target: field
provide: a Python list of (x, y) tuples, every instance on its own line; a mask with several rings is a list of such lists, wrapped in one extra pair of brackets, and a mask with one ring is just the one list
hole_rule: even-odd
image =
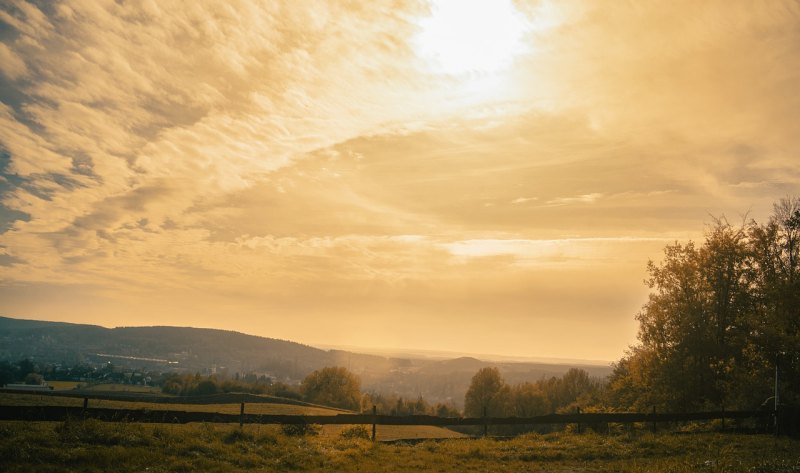
[[(654, 434), (640, 430), (617, 430), (615, 434), (575, 433), (528, 434), (513, 439), (469, 438), (447, 429), (423, 426), (378, 426), (378, 440), (413, 439), (396, 442), (372, 442), (365, 438), (369, 426), (354, 431), (353, 426), (324, 425), (313, 435), (292, 435), (276, 425), (251, 425), (195, 423), (181, 425), (104, 422), (90, 419), (59, 422), (0, 422), (0, 471), (144, 471), (148, 472), (229, 471), (355, 471), (516, 472), (740, 472), (757, 473), (800, 472), (800, 441), (768, 435), (699, 432)], [(231, 404), (192, 405), (143, 403), (91, 399), (92, 407), (200, 410), (236, 414), (240, 406)], [(81, 406), (83, 399), (45, 396), (35, 394), (0, 394), (0, 405), (44, 405)], [(334, 415), (341, 412), (314, 407), (274, 404), (246, 404), (251, 413)]]
[(228, 471), (355, 471), (516, 472), (735, 472), (768, 473), (800, 471), (800, 441), (759, 435), (700, 433), (690, 434), (661, 434), (639, 433), (611, 436), (563, 433), (542, 435), (532, 434), (509, 440), (459, 439), (388, 444), (357, 438), (348, 439), (340, 436), (287, 436), (276, 426), (246, 426), (242, 429), (235, 425), (211, 424), (167, 425), (110, 423), (89, 420), (51, 423), (0, 422), (0, 471), (145, 471), (149, 472)]
[(48, 385), (50, 386), (55, 390), (70, 390), (76, 388), (83, 383), (76, 381), (48, 381)]
[[(236, 404), (164, 404), (111, 400), (89, 399), (89, 406), (101, 408), (198, 411), (231, 414), (239, 414), (240, 405)], [(459, 438), (465, 435), (445, 428), (430, 426), (379, 426), (377, 430), (377, 440), (386, 440), (428, 438)], [(57, 397), (34, 394), (18, 394), (0, 393), (0, 405), (36, 406), (41, 405), (52, 405), (80, 407), (84, 401), (80, 398)], [(253, 414), (319, 415), (337, 415), (343, 411), (317, 407), (313, 407), (282, 404), (263, 404), (251, 403), (246, 405), (246, 412)], [(319, 435), (324, 438), (337, 438), (343, 430), (352, 426), (334, 425), (321, 426)]]

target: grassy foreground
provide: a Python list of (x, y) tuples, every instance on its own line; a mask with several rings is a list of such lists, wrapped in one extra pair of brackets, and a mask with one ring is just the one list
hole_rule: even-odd
[(107, 471), (170, 472), (206, 471), (215, 472), (240, 471), (343, 471), (524, 472), (745, 472), (756, 473), (800, 471), (800, 441), (763, 435), (697, 433), (689, 434), (659, 434), (637, 433), (612, 436), (564, 433), (522, 436), (512, 440), (462, 439), (427, 441), (413, 445), (372, 443), (368, 440), (325, 435), (300, 437), (283, 435), (278, 427), (249, 425), (240, 430), (237, 425), (215, 424), (167, 425), (111, 423), (89, 420), (48, 423), (0, 422), (0, 471)]

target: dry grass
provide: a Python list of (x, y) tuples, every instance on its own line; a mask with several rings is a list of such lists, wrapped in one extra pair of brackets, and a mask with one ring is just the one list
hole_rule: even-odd
[[(432, 426), (406, 426), (378, 425), (376, 429), (376, 438), (380, 441), (404, 439), (439, 439), (462, 438), (466, 437), (465, 435), (445, 428)], [(320, 436), (327, 438), (338, 438), (341, 434), (341, 432), (351, 427), (351, 425), (323, 425), (321, 431)], [(371, 425), (367, 425), (366, 427), (371, 431)]]
[(56, 390), (69, 390), (74, 389), (83, 383), (76, 381), (48, 381), (47, 384), (52, 387)]
[[(164, 424), (108, 423), (91, 419), (60, 422), (0, 422), (0, 471), (145, 471), (150, 472), (227, 471), (323, 471), (360, 472), (368, 471), (503, 472), (650, 472), (767, 473), (800, 472), (800, 441), (772, 436), (710, 433), (665, 433), (656, 435), (639, 431), (618, 431), (613, 435), (560, 433), (542, 435), (530, 434), (507, 440), (456, 438), (462, 435), (439, 427), (417, 426), (377, 426), (378, 440), (435, 438), (439, 440), (391, 444), (373, 443), (358, 436), (343, 437), (342, 432), (352, 426), (325, 426), (315, 436), (286, 436), (278, 425), (194, 424), (180, 425)], [(90, 407), (198, 410), (238, 414), (239, 405), (182, 405), (90, 400)], [(82, 405), (82, 399), (54, 397), (32, 394), (0, 394), (0, 405)], [(246, 412), (270, 414), (336, 414), (340, 412), (321, 408), (273, 404), (246, 404)]]
[(800, 441), (763, 435), (714, 434), (661, 434), (637, 433), (630, 435), (566, 434), (528, 435), (505, 441), (486, 439), (453, 439), (412, 444), (383, 444), (357, 438), (344, 438), (328, 435), (307, 437), (282, 435), (278, 427), (251, 425), (239, 430), (238, 426), (213, 424), (166, 425), (110, 423), (89, 420), (49, 423), (0, 422), (0, 471), (132, 471), (165, 472), (312, 471), (367, 472), (371, 471), (498, 472), (652, 472), (767, 473), (800, 472)]
[[(209, 404), (205, 405), (191, 404), (161, 404), (153, 403), (90, 399), (88, 405), (95, 408), (124, 409), (173, 410), (208, 412), (228, 414), (239, 414), (241, 407), (237, 404)], [(458, 438), (464, 435), (445, 428), (430, 426), (377, 426), (377, 439), (382, 440), (434, 438)], [(38, 394), (14, 394), (0, 393), (0, 405), (39, 406), (48, 405), (81, 407), (84, 399), (42, 395)], [(288, 415), (338, 415), (341, 411), (316, 407), (281, 404), (265, 404), (251, 403), (245, 405), (245, 412), (249, 414)], [(337, 438), (343, 430), (351, 426), (345, 425), (327, 425), (322, 427), (320, 435), (326, 438)]]

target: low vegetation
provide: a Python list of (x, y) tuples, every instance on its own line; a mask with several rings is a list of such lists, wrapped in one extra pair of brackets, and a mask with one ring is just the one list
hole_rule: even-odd
[(239, 426), (218, 424), (156, 425), (73, 420), (59, 423), (0, 422), (0, 471), (132, 471), (165, 472), (205, 471), (214, 472), (241, 471), (426, 471), (449, 472), (481, 471), (682, 472), (756, 472), (760, 473), (800, 471), (800, 441), (766, 436), (708, 433), (690, 434), (653, 434), (636, 432), (613, 435), (555, 433), (543, 435), (529, 434), (510, 440), (476, 439), (430, 440), (419, 443), (374, 443), (364, 438), (365, 430), (352, 427), (335, 436), (285, 435), (278, 426)]

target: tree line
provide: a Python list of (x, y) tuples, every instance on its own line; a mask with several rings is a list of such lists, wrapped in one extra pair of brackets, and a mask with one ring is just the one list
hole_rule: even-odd
[(613, 373), (605, 380), (593, 380), (580, 370), (570, 370), (565, 376), (508, 386), (496, 368), (484, 368), (474, 376), (465, 398), (465, 416), (530, 416), (551, 413), (583, 411), (644, 411), (655, 407), (662, 411), (687, 412), (713, 409), (748, 410), (775, 405), (775, 382), (780, 403), (797, 405), (800, 400), (800, 197), (787, 197), (774, 204), (772, 216), (764, 223), (744, 220), (740, 225), (733, 225), (725, 217), (713, 219), (702, 242), (675, 243), (666, 246), (661, 262), (648, 261), (646, 284), (651, 290), (648, 300), (636, 317), (639, 323), (637, 341), (613, 367)]
[(513, 385), (506, 384), (497, 367), (487, 367), (479, 370), (473, 377), (465, 396), (464, 415), (468, 417), (511, 417), (529, 417), (554, 413), (574, 412), (578, 408), (586, 409), (599, 404), (604, 384), (602, 380), (591, 378), (585, 370), (573, 368), (560, 377), (543, 378), (533, 382), (526, 382)]
[(666, 247), (661, 263), (649, 262), (647, 283), (651, 290), (649, 299), (637, 316), (639, 324), (638, 341), (615, 366), (608, 385), (607, 404), (620, 409), (642, 409), (650, 405), (673, 411), (688, 411), (712, 408), (749, 409), (774, 403), (775, 379), (779, 383), (778, 394), (781, 401), (797, 405), (800, 395), (800, 262), (800, 197), (787, 197), (774, 204), (772, 216), (764, 224), (751, 220), (734, 226), (724, 218), (713, 219), (702, 242), (675, 243)]

